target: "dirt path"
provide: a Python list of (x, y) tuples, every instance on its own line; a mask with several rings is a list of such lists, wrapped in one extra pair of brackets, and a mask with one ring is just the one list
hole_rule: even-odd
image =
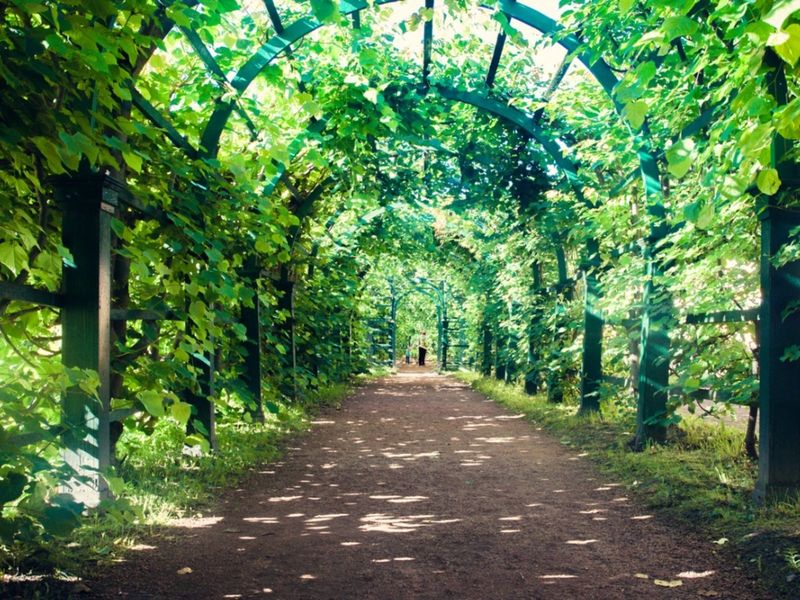
[[(342, 409), (321, 416), (310, 435), (301, 438), (282, 463), (265, 468), (243, 489), (231, 492), (213, 516), (179, 523), (172, 540), (151, 542), (156, 548), (141, 550), (99, 582), (88, 582), (94, 597), (120, 598), (487, 599), (535, 598), (612, 600), (637, 597), (754, 599), (766, 597), (734, 566), (715, 554), (717, 547), (709, 541), (674, 531), (629, 500), (619, 485), (601, 476), (588, 462), (516, 415), (510, 414), (455, 380), (413, 368), (358, 390)], [(681, 581), (680, 587), (657, 586), (654, 580)]]

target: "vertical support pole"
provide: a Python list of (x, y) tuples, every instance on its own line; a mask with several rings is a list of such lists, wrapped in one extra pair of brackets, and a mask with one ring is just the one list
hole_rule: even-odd
[(109, 493), (101, 473), (110, 466), (111, 457), (109, 419), (110, 398), (111, 306), (111, 220), (117, 204), (117, 195), (113, 188), (119, 185), (104, 174), (81, 174), (61, 179), (56, 183), (56, 196), (63, 209), (62, 228), (62, 243), (72, 254), (74, 265), (64, 267), (63, 274), (64, 305), (61, 313), (62, 327), (62, 361), (66, 367), (86, 369), (96, 372), (100, 380), (96, 396), (74, 387), (67, 390), (62, 400), (62, 424), (65, 428), (63, 438), (65, 462), (73, 468), (77, 477), (65, 484), (76, 499), (94, 507)]
[(251, 416), (258, 422), (264, 422), (264, 416), (262, 390), (262, 354), (260, 308), (260, 301), (256, 284), (254, 287), (255, 294), (253, 298), (253, 306), (241, 306), (241, 323), (245, 327), (247, 338), (244, 345), (246, 355), (244, 365), (244, 380), (247, 388), (251, 395), (254, 406), (250, 411)]
[(792, 309), (792, 304), (800, 301), (800, 260), (777, 268), (771, 260), (785, 243), (796, 240), (792, 232), (800, 226), (800, 213), (776, 207), (767, 207), (761, 214), (761, 274), (762, 302), (760, 312), (760, 394), (759, 477), (755, 492), (756, 500), (763, 501), (800, 493), (800, 360), (783, 360), (786, 351), (800, 342), (800, 313)]
[(594, 270), (598, 267), (597, 252), (597, 243), (593, 240), (589, 240), (587, 251), (589, 255), (584, 275), (585, 300), (584, 305), (584, 326), (581, 379), (581, 398), (580, 413), (586, 413), (599, 411), (600, 405), (600, 386), (602, 379), (602, 357), (603, 319), (598, 306), (598, 302), (602, 292)]
[[(666, 437), (666, 428), (664, 421), (668, 412), (667, 404), (668, 396), (670, 349), (669, 330), (671, 314), (671, 300), (669, 291), (662, 281), (664, 265), (657, 252), (666, 235), (666, 209), (664, 205), (660, 174), (656, 160), (646, 147), (639, 150), (640, 166), (647, 202), (647, 211), (652, 223), (645, 250), (646, 280), (643, 292), (637, 408), (637, 431), (633, 444), (634, 448), (640, 448), (649, 440), (662, 443)], [(646, 123), (643, 132), (647, 134)]]
[[(188, 390), (183, 393), (182, 400), (193, 407), (193, 413), (187, 426), (187, 433), (192, 434), (199, 433), (208, 439), (210, 447), (215, 451), (218, 447), (216, 433), (215, 409), (213, 399), (214, 362), (215, 358), (213, 351), (206, 356), (198, 357), (194, 355), (191, 359), (191, 364), (198, 374), (197, 379), (198, 391)], [(191, 324), (187, 323), (187, 334), (191, 334)]]
[[(433, 29), (433, 18), (424, 20), (423, 29), (423, 85), (427, 88), (429, 85), (429, 79), (431, 67), (432, 57)], [(425, 9), (432, 11), (434, 7), (434, 0), (425, 0)]]
[(446, 316), (442, 321), (442, 355), (441, 368), (444, 372), (448, 369), (448, 365), (449, 329), (449, 321)]
[(538, 327), (538, 315), (535, 314), (532, 318), (528, 330), (528, 368), (525, 375), (525, 380), (524, 387), (526, 394), (533, 395), (537, 394), (539, 389), (539, 370), (538, 365), (539, 359), (537, 346), (538, 342), (536, 334)]
[(395, 296), (394, 289), (392, 289), (391, 306), (390, 341), (391, 361), (391, 366), (394, 367), (397, 363), (397, 300)]
[(502, 331), (502, 325), (498, 325), (498, 328), (496, 336), (495, 361), (495, 378), (501, 381), (505, 381), (506, 373), (506, 348), (507, 340), (505, 332)]
[(353, 374), (353, 322), (352, 312), (348, 317), (347, 331), (345, 335), (346, 352), (345, 359), (346, 363), (347, 379)]
[[(800, 299), (800, 261), (776, 267), (771, 260), (784, 244), (797, 239), (792, 233), (800, 224), (800, 213), (770, 206), (761, 212), (761, 273), (762, 303), (760, 311), (760, 391), (759, 477), (754, 494), (755, 499), (762, 502), (800, 493), (800, 364), (797, 360), (782, 360), (787, 349), (797, 345), (800, 338), (800, 314), (791, 306)], [(776, 133), (772, 145), (772, 166), (779, 171), (785, 196), (796, 195), (800, 182), (797, 177), (798, 165), (790, 160), (795, 142)], [(771, 50), (767, 50), (764, 63), (772, 68), (767, 84), (779, 107), (785, 105), (790, 101), (785, 72), (785, 63)]]
[(482, 355), (481, 374), (487, 377), (491, 375), (492, 367), (492, 348), (493, 344), (492, 333), (492, 328), (487, 315), (485, 315), (482, 327)]
[[(525, 383), (524, 388), (526, 393), (530, 395), (538, 394), (540, 381), (540, 373), (539, 362), (540, 358), (538, 348), (540, 329), (541, 313), (541, 309), (538, 302), (535, 302), (532, 310), (531, 319), (528, 326), (528, 368), (525, 377)], [(532, 266), (533, 275), (533, 284), (534, 292), (539, 300), (541, 296), (542, 280), (542, 264), (537, 261)]]
[(441, 352), (441, 370), (446, 371), (448, 367), (449, 330), (449, 323), (447, 309), (447, 293), (446, 282), (442, 280), (439, 294), (442, 307), (441, 334), (440, 340)]
[(291, 279), (287, 268), (282, 266), (280, 278), (275, 284), (278, 294), (277, 308), (286, 315), (285, 320), (278, 326), (278, 338), (285, 344), (286, 352), (282, 361), (283, 371), (280, 375), (280, 382), (281, 392), (293, 401), (297, 399), (296, 364), (296, 352), (294, 314), (294, 283)]
[(652, 240), (648, 246), (646, 283), (644, 287), (641, 331), (639, 380), (638, 385), (637, 431), (633, 447), (641, 448), (647, 440), (662, 442), (666, 439), (666, 427), (663, 422), (667, 415), (670, 348), (669, 332), (670, 302), (668, 292), (660, 281), (662, 267), (657, 256), (652, 255), (655, 244)]
[(437, 369), (441, 371), (442, 359), (442, 351), (443, 329), (442, 325), (443, 319), (442, 308), (438, 303), (436, 307), (437, 313)]
[[(505, 339), (505, 358), (504, 363), (505, 367), (504, 378), (504, 383), (509, 383), (513, 382), (516, 372), (516, 366), (512, 358), (513, 354), (512, 349), (516, 346), (518, 341), (516, 337), (513, 333), (513, 329), (510, 329)], [(508, 301), (508, 311), (509, 323), (513, 323), (513, 301)]]
[[(557, 358), (562, 351), (563, 337), (558, 331), (564, 318), (562, 314), (566, 311), (563, 306), (564, 301), (569, 302), (572, 298), (573, 291), (568, 278), (568, 271), (565, 252), (561, 241), (555, 236), (554, 241), (554, 248), (557, 266), (558, 280), (555, 305), (555, 329), (553, 336), (554, 348), (551, 355), (551, 360)], [(565, 375), (560, 365), (557, 371), (551, 368), (546, 377), (548, 403), (563, 403), (564, 391), (564, 381)]]

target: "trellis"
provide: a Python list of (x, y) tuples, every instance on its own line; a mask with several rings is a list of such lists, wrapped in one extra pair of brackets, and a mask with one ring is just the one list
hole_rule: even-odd
[[(97, 398), (73, 388), (63, 399), (63, 441), (71, 463), (88, 474), (104, 470), (110, 463), (111, 444), (110, 423), (122, 416), (111, 413), (109, 391), (111, 323), (116, 320), (186, 320), (185, 312), (177, 309), (160, 311), (114, 308), (111, 304), (111, 217), (124, 205), (151, 219), (123, 184), (104, 174), (80, 174), (53, 182), (63, 213), (62, 238), (76, 265), (64, 269), (61, 293), (55, 294), (6, 282), (0, 283), (0, 297), (54, 307), (61, 311), (64, 365), (96, 371), (101, 379)], [(775, 266), (771, 259), (800, 225), (800, 213), (777, 206), (764, 206), (760, 213), (762, 305), (757, 309), (690, 315), (686, 324), (757, 320), (761, 342), (759, 355), (761, 412), (759, 498), (800, 488), (800, 406), (795, 390), (800, 389), (800, 367), (794, 362), (782, 360), (784, 350), (799, 338), (800, 314), (783, 314), (800, 296), (800, 264)], [(641, 354), (638, 387), (637, 442), (664, 439), (668, 387), (670, 298), (659, 282), (665, 266), (658, 251), (668, 232), (658, 164), (664, 151), (649, 147), (650, 141), (645, 124), (642, 145), (637, 151), (640, 165), (612, 189), (617, 194), (637, 177), (642, 177), (652, 227), (642, 246), (647, 265), (641, 315)], [(199, 148), (194, 148), (172, 123), (133, 88), (132, 100), (137, 109), (189, 157), (214, 158), (218, 153), (221, 136), (233, 112), (239, 114), (254, 137), (258, 130), (237, 97), (281, 54), (290, 56), (292, 46), (323, 25), (310, 15), (284, 27), (273, 0), (263, 1), (276, 33), (229, 79), (193, 29), (180, 29), (213, 78), (235, 90), (237, 98), (220, 99), (202, 134)], [(524, 131), (550, 155), (579, 199), (582, 195), (579, 168), (564, 157), (552, 135), (541, 128), (542, 111), (530, 116), (488, 95), (430, 84), (434, 21), (426, 20), (423, 31), (421, 87), (445, 99), (467, 103)], [(596, 306), (602, 292), (597, 241), (590, 240), (578, 274), (584, 281), (585, 297), (581, 405), (582, 412), (598, 410), (604, 321)], [(500, 0), (498, 7), (508, 19), (518, 21), (550, 37), (581, 61), (611, 98), (618, 79), (605, 61), (588, 55), (580, 38), (562, 33), (558, 23), (522, 2)], [(258, 301), (254, 307), (243, 307), (241, 318), (247, 332), (245, 382), (256, 400), (257, 414), (261, 414), (261, 374), (262, 335)], [(201, 356), (193, 359), (202, 375), (199, 389), (185, 398), (193, 406), (200, 430), (214, 442), (213, 359)], [(792, 144), (778, 136), (774, 142), (773, 161), (785, 185), (796, 191), (799, 171), (785, 160)], [(280, 308), (293, 315), (294, 284), (288, 268), (284, 268), (275, 282)], [(486, 74), (487, 88), (493, 87), (502, 59), (507, 35), (499, 33)], [(483, 330), (483, 372), (491, 372), (496, 334), (487, 322)], [(676, 139), (698, 134), (712, 121), (716, 107), (711, 107), (686, 127)], [(779, 60), (774, 63), (773, 94), (779, 103), (787, 103), (786, 83)], [(325, 189), (324, 185), (304, 198), (295, 198), (295, 213), (307, 217)], [(355, 28), (360, 27), (360, 12), (371, 7), (366, 2), (344, 0), (339, 12), (351, 16)], [(560, 261), (559, 281), (548, 289), (540, 280), (534, 293), (557, 293), (572, 286)], [(173, 25), (166, 16), (167, 2), (161, 2), (159, 27), (165, 35)], [(294, 367), (293, 317), (284, 322), (282, 335), (290, 340)], [(255, 264), (248, 272), (253, 289), (257, 289), (261, 274)], [(287, 165), (279, 165), (279, 176), (267, 183), (264, 193), (271, 193)], [(567, 71), (561, 68), (549, 86), (556, 89)], [(537, 392), (536, 377), (526, 377), (526, 390)], [(102, 477), (95, 477), (94, 491), (104, 494)], [(535, 366), (536, 339), (530, 339), (531, 359)], [(303, 138), (292, 144), (295, 154), (304, 144)], [(434, 0), (425, 0), (425, 8), (434, 9)], [(311, 128), (325, 128), (324, 120), (314, 123)], [(378, 7), (397, 0), (381, 0)]]

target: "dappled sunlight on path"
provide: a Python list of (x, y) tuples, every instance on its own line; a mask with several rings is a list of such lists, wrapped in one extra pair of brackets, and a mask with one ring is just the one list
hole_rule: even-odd
[(357, 390), (340, 411), (331, 410), (318, 417), (311, 434), (298, 439), (282, 461), (258, 470), (247, 484), (228, 493), (214, 513), (176, 522), (169, 539), (152, 542), (92, 587), (102, 596), (120, 598), (496, 598), (621, 599), (643, 594), (658, 598), (761, 598), (752, 583), (718, 555), (719, 547), (668, 527), (661, 519), (631, 501), (620, 483), (606, 479), (586, 462), (586, 455), (567, 449), (517, 414), (510, 414), (455, 380), (413, 367)]

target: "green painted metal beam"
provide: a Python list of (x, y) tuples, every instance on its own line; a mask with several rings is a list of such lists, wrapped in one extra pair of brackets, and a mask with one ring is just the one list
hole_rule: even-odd
[[(429, 19), (425, 19), (423, 27), (423, 83), (425, 87), (429, 86), (430, 73), (432, 58), (433, 32), (433, 17)], [(434, 8), (434, 0), (425, 0), (425, 8), (432, 11)]]
[(185, 321), (185, 316), (179, 315), (176, 311), (164, 310), (138, 309), (112, 309), (110, 317), (112, 321)]
[[(313, 17), (303, 17), (286, 27), (283, 32), (272, 37), (242, 66), (233, 78), (231, 82), (232, 87), (240, 94), (244, 92), (256, 77), (282, 53), (291, 48), (292, 44), (298, 42), (323, 25)], [(201, 137), (201, 144), (207, 156), (216, 156), (219, 148), (219, 140), (233, 109), (233, 102), (219, 102), (208, 122)], [(345, 0), (340, 5), (340, 11), (346, 15), (368, 7), (367, 3), (359, 1), (351, 2)]]
[(58, 308), (63, 306), (63, 295), (36, 288), (26, 285), (21, 285), (9, 282), (0, 281), (0, 299), (20, 301), (45, 306)]
[(132, 103), (152, 124), (161, 129), (162, 129), (174, 146), (182, 150), (192, 158), (196, 157), (198, 154), (197, 150), (191, 145), (187, 138), (180, 133), (169, 120), (165, 117), (148, 101), (143, 97), (139, 91), (131, 86)]
[(489, 67), (485, 80), (487, 87), (492, 88), (494, 84), (507, 37), (505, 32), (501, 31), (497, 37)]
[(718, 323), (757, 322), (759, 319), (760, 308), (752, 308), (750, 309), (736, 310), (689, 314), (685, 316), (684, 324), (691, 325), (714, 324)]
[(435, 86), (436, 91), (444, 98), (469, 104), (481, 110), (492, 114), (517, 127), (532, 137), (553, 159), (571, 184), (579, 182), (577, 166), (563, 155), (559, 146), (554, 140), (550, 138), (542, 128), (536, 125), (531, 117), (524, 112), (500, 101), (476, 92), (466, 91), (444, 86)]
[[(583, 47), (582, 41), (576, 36), (571, 34), (563, 35), (563, 28), (553, 19), (533, 8), (515, 0), (499, 0), (496, 6), (491, 7), (492, 11), (498, 9), (504, 12), (507, 16), (517, 20), (533, 28), (546, 35), (552, 36), (554, 41), (566, 49), (568, 53), (574, 53)], [(602, 60), (596, 60), (587, 52), (581, 52), (576, 56), (594, 76), (610, 97), (614, 100), (613, 91), (618, 81), (616, 76), (609, 66)], [(620, 112), (622, 107), (618, 105)]]
[(541, 100), (544, 104), (534, 112), (533, 119), (537, 125), (541, 123), (545, 113), (545, 106), (550, 100), (568, 73), (571, 62), (571, 58), (567, 55), (557, 69), (550, 81), (547, 88), (543, 94)]
[(283, 34), (284, 28), (280, 15), (273, 1), (274, 0), (264, 0), (265, 7), (268, 13), (271, 22), (277, 34)]
[[(323, 25), (312, 17), (303, 17), (285, 28), (283, 32), (271, 38), (242, 66), (230, 83), (240, 95), (252, 82), (276, 57), (309, 34)], [(552, 19), (540, 12), (520, 2), (509, 0), (501, 0), (499, 7), (511, 17), (547, 35), (554, 35), (561, 32), (560, 26)], [(201, 139), (201, 145), (209, 157), (217, 154), (220, 137), (233, 110), (233, 105), (230, 101), (219, 103), (206, 126)], [(613, 100), (612, 91), (618, 80), (612, 70), (602, 61), (595, 60), (584, 52), (577, 57), (591, 72)], [(340, 12), (345, 16), (369, 8), (368, 4), (360, 0), (343, 0), (340, 4)], [(581, 45), (581, 41), (573, 35), (557, 36), (556, 42), (561, 45), (569, 52), (576, 51)], [(400, 0), (378, 0), (374, 5), (379, 6), (395, 2)], [(482, 7), (494, 11), (497, 7)]]
[(88, 174), (60, 177), (55, 184), (56, 200), (62, 208), (62, 242), (72, 255), (74, 264), (65, 266), (63, 276), (63, 306), (61, 310), (62, 338), (62, 362), (66, 367), (92, 370), (98, 374), (99, 386), (95, 394), (88, 393), (77, 386), (68, 387), (62, 400), (63, 452), (64, 460), (74, 471), (77, 477), (65, 484), (77, 499), (93, 507), (109, 494), (101, 474), (111, 465), (110, 409), (111, 343), (111, 222), (117, 206), (115, 188), (120, 185), (105, 174)]
[[(224, 92), (227, 91), (228, 83), (227, 76), (218, 64), (212, 54), (205, 45), (196, 31), (185, 27), (178, 27), (204, 65), (209, 73), (212, 75)], [(233, 104), (234, 111), (243, 119), (254, 140), (258, 137), (259, 130), (247, 112), (237, 100)]]
[[(672, 143), (688, 138), (696, 134), (706, 127), (710, 125), (716, 112), (721, 107), (717, 106), (713, 106), (705, 110), (695, 119), (680, 131), (679, 135), (672, 138)], [(622, 181), (615, 185), (609, 193), (611, 197), (617, 196), (619, 194), (640, 175), (640, 168), (636, 168), (629, 172)], [(657, 160), (662, 160), (665, 154), (665, 151), (660, 151), (654, 155)]]

